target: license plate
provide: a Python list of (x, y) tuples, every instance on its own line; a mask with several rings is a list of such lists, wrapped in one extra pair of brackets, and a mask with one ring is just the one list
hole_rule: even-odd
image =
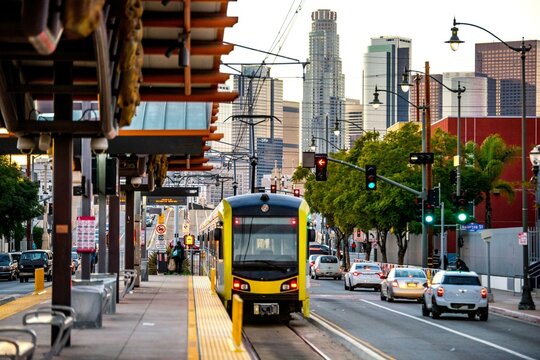
[(407, 285), (409, 287), (415, 287), (418, 285), (416, 283), (412, 282), (408, 282)]

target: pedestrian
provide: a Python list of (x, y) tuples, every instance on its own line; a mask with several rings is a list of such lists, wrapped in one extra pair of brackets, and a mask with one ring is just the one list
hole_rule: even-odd
[(464, 261), (460, 259), (459, 258), (456, 262), (456, 270), (463, 271), (470, 271), (468, 267)]
[(356, 244), (353, 240), (351, 247), (353, 253), (355, 253), (356, 249)]
[(172, 251), (172, 258), (174, 259), (176, 266), (176, 272), (177, 274), (181, 274), (182, 270), (182, 265), (184, 258), (184, 250), (180, 242), (177, 242), (175, 246)]
[(446, 255), (444, 255), (443, 258), (443, 269), (446, 270), (447, 270), (448, 264), (448, 259)]

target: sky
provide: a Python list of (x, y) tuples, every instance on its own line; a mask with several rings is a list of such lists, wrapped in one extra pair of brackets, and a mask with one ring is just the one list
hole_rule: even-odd
[[(450, 1), (430, 0), (386, 0), (377, 2), (364, 0), (238, 0), (229, 3), (227, 15), (238, 17), (238, 23), (225, 31), (224, 40), (259, 50), (275, 53), (304, 62), (308, 56), (308, 39), (311, 28), (311, 13), (319, 9), (329, 9), (337, 12), (337, 29), (340, 41), (340, 55), (345, 76), (345, 97), (361, 100), (363, 58), (372, 37), (387, 36), (398, 36), (412, 39), (412, 69), (423, 71), (428, 60), (431, 74), (455, 71), (474, 71), (474, 43), (499, 42), (492, 35), (475, 27), (460, 25), (458, 36), (464, 42), (456, 53), (445, 43), (450, 37), (453, 18), (460, 22), (470, 23), (483, 27), (505, 41), (540, 40), (540, 0), (454, 0)], [(302, 67), (298, 65), (274, 65), (270, 75), (284, 80), (284, 100), (302, 101)], [(234, 51), (221, 59), (225, 63), (289, 62), (284, 58), (277, 58), (255, 51), (235, 47)], [(232, 69), (223, 65), (220, 71), (235, 74)]]

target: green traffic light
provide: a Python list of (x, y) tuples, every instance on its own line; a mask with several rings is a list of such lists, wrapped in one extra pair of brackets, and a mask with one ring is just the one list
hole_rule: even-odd
[(367, 185), (368, 189), (375, 189), (375, 185), (376, 186), (374, 182), (369, 182)]
[(457, 217), (459, 222), (465, 222), (467, 219), (467, 214), (463, 212), (459, 212), (461, 213), (458, 213)]
[(434, 219), (434, 216), (432, 214), (429, 214), (425, 215), (425, 222), (429, 224), (433, 223)]

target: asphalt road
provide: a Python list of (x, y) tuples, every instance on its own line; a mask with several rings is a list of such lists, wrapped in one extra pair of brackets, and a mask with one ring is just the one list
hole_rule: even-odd
[(514, 359), (540, 359), (540, 326), (497, 315), (491, 313), (488, 322), (482, 322), (477, 319), (472, 321), (465, 315), (444, 314), (438, 321), (421, 315), (421, 305), (413, 301), (406, 300), (389, 303), (380, 300), (380, 294), (369, 289), (357, 289), (353, 292), (345, 291), (342, 280), (310, 280), (311, 308), (313, 313), (317, 314), (337, 325), (351, 335), (366, 342), (397, 359), (473, 359), (477, 360)]

